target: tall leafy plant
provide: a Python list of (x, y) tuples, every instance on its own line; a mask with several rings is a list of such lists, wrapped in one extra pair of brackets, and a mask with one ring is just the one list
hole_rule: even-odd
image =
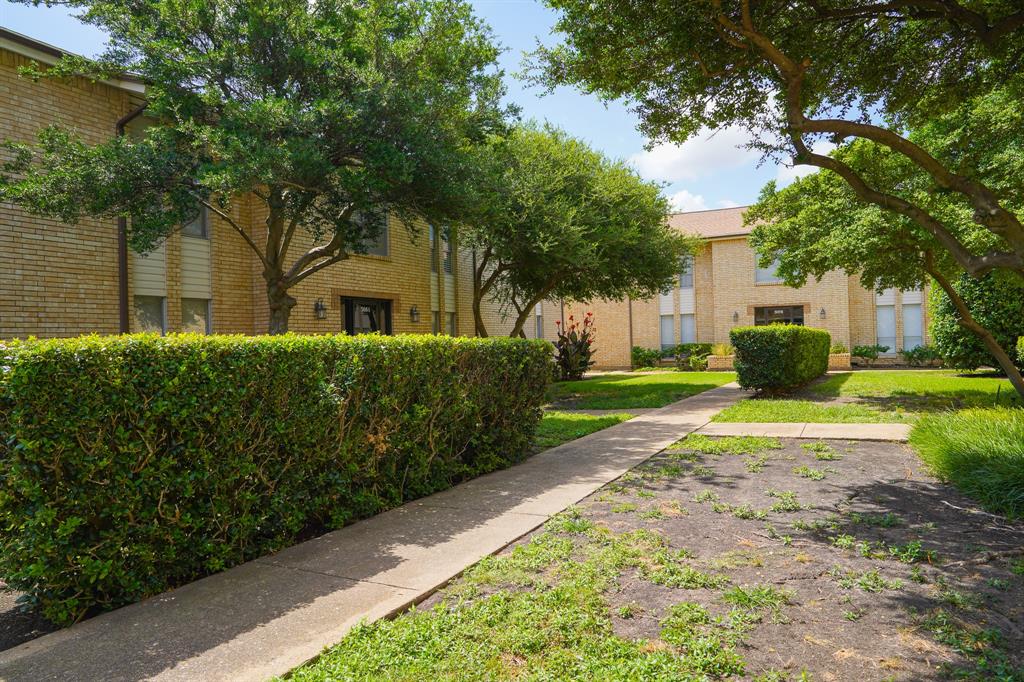
[(582, 321), (575, 320), (574, 316), (570, 315), (564, 328), (561, 321), (557, 321), (556, 360), (561, 380), (575, 380), (582, 379), (587, 370), (594, 364), (593, 357), (595, 349), (593, 344), (596, 330), (592, 312), (587, 312)]

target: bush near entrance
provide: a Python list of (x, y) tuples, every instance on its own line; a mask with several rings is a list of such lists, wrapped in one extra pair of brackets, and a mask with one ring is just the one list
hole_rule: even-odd
[(92, 612), (120, 606), (286, 546), (301, 538), (448, 487), (458, 481), (510, 465), (528, 455), (551, 372), (551, 344), (538, 340), (453, 338), (428, 336), (281, 336), (277, 337), (128, 335), (11, 343), (1, 347), (4, 370), (0, 377), (0, 446), (3, 456), (0, 489), (0, 573), (8, 587), (26, 592), (50, 620), (66, 625)]
[(827, 331), (794, 325), (767, 325), (769, 326), (737, 327), (730, 331), (730, 338), (735, 350), (735, 368), (740, 386), (762, 392), (770, 393), (798, 387), (825, 373), (827, 369), (831, 337)]

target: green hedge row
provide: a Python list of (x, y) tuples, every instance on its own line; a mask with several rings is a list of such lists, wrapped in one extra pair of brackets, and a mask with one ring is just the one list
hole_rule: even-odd
[(730, 335), (731, 342), (735, 349), (735, 367), (739, 384), (744, 388), (750, 388), (762, 392), (775, 392), (793, 388), (804, 384), (821, 375), (827, 371), (831, 338), (827, 331), (802, 326), (777, 324), (768, 326), (738, 327), (731, 330)]
[(412, 336), (397, 337), (293, 336), (270, 337), (138, 335), (20, 342), (0, 346), (0, 444), (3, 462), (0, 489), (0, 575), (9, 587), (26, 592), (54, 622), (68, 624), (90, 612), (117, 607), (289, 545), (303, 538), (448, 487), (458, 481), (513, 464), (528, 454), (551, 372), (551, 345), (543, 341)]

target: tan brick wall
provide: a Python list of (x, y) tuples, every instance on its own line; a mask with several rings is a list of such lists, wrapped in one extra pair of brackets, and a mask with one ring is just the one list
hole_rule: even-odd
[[(119, 329), (119, 310), (117, 264), (117, 229), (115, 220), (84, 220), (76, 225), (66, 225), (54, 220), (38, 218), (8, 204), (0, 204), (0, 293), (0, 338), (34, 336), (47, 337), (71, 336), (89, 332), (116, 333)], [(65, 81), (42, 80), (35, 82), (18, 76), (17, 69), (30, 61), (14, 52), (0, 50), (0, 138), (32, 143), (40, 129), (53, 123), (73, 127), (86, 141), (96, 143), (114, 135), (116, 121), (131, 109), (128, 94), (110, 86), (73, 78)]]

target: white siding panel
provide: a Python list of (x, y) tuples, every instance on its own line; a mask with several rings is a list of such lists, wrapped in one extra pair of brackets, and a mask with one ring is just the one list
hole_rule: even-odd
[(659, 315), (673, 315), (675, 311), (674, 308), (674, 300), (673, 295), (671, 292), (667, 294), (659, 294)]
[(430, 294), (431, 308), (434, 312), (440, 309), (439, 302), (438, 285), (436, 273), (431, 273), (430, 282)]
[(680, 289), (680, 313), (685, 315), (695, 313), (695, 296), (693, 287), (688, 289)]
[(895, 305), (896, 290), (895, 288), (890, 288), (876, 294), (876, 305)]
[(902, 302), (905, 304), (921, 304), (923, 301), (923, 295), (921, 290), (902, 291)]
[(183, 298), (212, 299), (210, 243), (209, 239), (182, 237), (182, 278), (181, 282)]
[(133, 295), (139, 295), (165, 297), (167, 289), (166, 284), (166, 245), (165, 243), (144, 256), (132, 251), (133, 289)]
[(456, 311), (455, 288), (455, 280), (453, 275), (449, 274), (445, 274), (444, 278), (445, 300), (445, 310), (450, 313)]

